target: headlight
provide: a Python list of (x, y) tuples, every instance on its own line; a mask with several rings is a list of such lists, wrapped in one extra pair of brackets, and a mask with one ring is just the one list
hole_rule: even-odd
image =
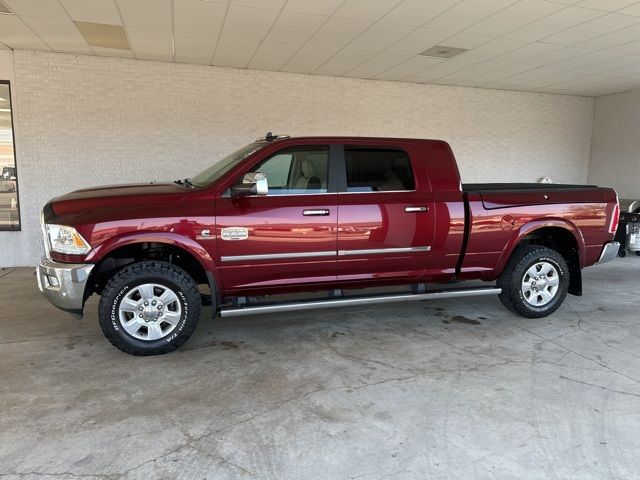
[(84, 254), (90, 251), (91, 247), (73, 227), (53, 224), (46, 224), (45, 227), (50, 247), (52, 252), (75, 255)]

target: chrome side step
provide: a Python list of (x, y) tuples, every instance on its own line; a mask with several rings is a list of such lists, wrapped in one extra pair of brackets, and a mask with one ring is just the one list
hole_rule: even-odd
[(283, 312), (352, 306), (399, 302), (415, 301), (473, 296), (496, 295), (501, 293), (501, 289), (494, 287), (473, 287), (469, 288), (435, 290), (424, 293), (407, 293), (337, 298), (332, 298), (324, 300), (312, 300), (286, 303), (224, 308), (220, 310), (220, 317), (230, 317), (255, 314)]

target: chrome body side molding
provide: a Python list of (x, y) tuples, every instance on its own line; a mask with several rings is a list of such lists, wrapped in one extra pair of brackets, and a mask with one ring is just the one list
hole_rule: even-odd
[(373, 249), (351, 250), (326, 251), (310, 252), (296, 252), (286, 253), (264, 254), (244, 255), (224, 256), (220, 257), (222, 262), (233, 262), (259, 260), (274, 260), (321, 257), (336, 256), (377, 255), (405, 253), (428, 252), (431, 250), (431, 246), (424, 246), (420, 247), (407, 247), (387, 248)]

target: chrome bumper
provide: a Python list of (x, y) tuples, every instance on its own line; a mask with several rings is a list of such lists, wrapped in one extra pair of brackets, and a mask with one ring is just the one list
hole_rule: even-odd
[(85, 289), (89, 275), (94, 266), (93, 264), (74, 264), (60, 263), (48, 260), (44, 260), (37, 266), (36, 273), (39, 290), (53, 305), (81, 319), (83, 310)]
[(596, 264), (596, 265), (604, 263), (613, 260), (618, 254), (620, 247), (620, 242), (607, 242), (604, 246), (600, 256)]

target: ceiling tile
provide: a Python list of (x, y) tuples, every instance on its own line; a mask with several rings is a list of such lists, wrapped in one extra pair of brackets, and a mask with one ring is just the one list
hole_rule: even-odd
[(518, 0), (464, 0), (457, 4), (432, 20), (426, 25), (429, 27), (447, 29), (459, 31), (464, 29), (486, 18), (515, 3)]
[(276, 10), (280, 10), (285, 4), (287, 0), (231, 0), (231, 4), (234, 5), (246, 6), (250, 7), (268, 9)]
[(521, 0), (521, 1), (468, 28), (467, 31), (473, 33), (497, 36), (505, 34), (549, 15), (565, 7), (563, 5), (542, 0)]
[(173, 55), (172, 38), (170, 30), (145, 29), (141, 28), (128, 28), (127, 30), (130, 42), (136, 58), (163, 61), (168, 61), (172, 60)]
[(405, 25), (401, 25), (378, 22), (355, 39), (349, 45), (350, 48), (364, 50), (371, 50), (378, 51), (388, 47), (412, 31), (413, 27)]
[(175, 60), (179, 62), (187, 63), (210, 64), (216, 48), (217, 40), (217, 36), (179, 31), (174, 31)]
[(528, 70), (518, 65), (511, 65), (513, 66), (503, 67), (498, 69), (487, 73), (478, 75), (475, 79), (479, 82), (493, 82), (506, 79), (515, 75), (520, 74)]
[(225, 66), (230, 66), (240, 68), (244, 68), (251, 59), (260, 44), (259, 40), (248, 38), (223, 37), (223, 36), (219, 38), (213, 64)]
[(501, 67), (491, 61), (484, 62), (469, 66), (456, 71), (440, 79), (441, 82), (446, 82), (457, 83), (464, 80), (464, 81), (471, 80), (484, 74), (495, 71), (495, 70)]
[(333, 46), (319, 45), (308, 43), (301, 48), (290, 60), (289, 62), (283, 70), (288, 71), (311, 73), (332, 57), (341, 48), (338, 46)]
[(610, 48), (609, 50), (621, 53), (631, 54), (640, 53), (640, 40), (635, 41), (615, 46)]
[[(389, 46), (386, 50), (401, 54), (416, 55), (440, 43), (456, 34), (454, 31), (423, 27), (415, 30), (406, 36)], [(457, 47), (461, 49), (466, 47)]]
[(442, 42), (447, 46), (459, 48), (472, 49), (489, 42), (495, 38), (495, 37), (490, 36), (473, 34), (464, 32), (462, 32), (448, 38)]
[(288, 0), (284, 9), (285, 11), (289, 11), (301, 13), (324, 15), (331, 15), (337, 8), (343, 4), (343, 0), (324, 0), (320, 1), (316, 0)]
[(12, 48), (19, 49), (51, 50), (26, 24), (15, 15), (0, 15), (0, 41)]
[(638, 2), (638, 0), (583, 0), (577, 5), (588, 8), (610, 11), (613, 12), (621, 9)]
[(390, 52), (384, 52), (384, 51), (375, 55), (346, 73), (346, 76), (361, 78), (372, 78), (389, 69), (406, 59), (399, 58), (398, 54)]
[(377, 53), (376, 51), (357, 49), (348, 47), (339, 51), (324, 64), (313, 73), (336, 75), (342, 75), (354, 67), (354, 65), (359, 65)]
[(590, 50), (583, 49), (576, 47), (564, 47), (560, 49), (546, 54), (528, 59), (521, 62), (517, 62), (516, 64), (531, 69), (542, 67), (548, 65), (559, 63), (591, 53)]
[(620, 13), (628, 15), (640, 16), (640, 2), (639, 2), (627, 7), (622, 9), (617, 12)]
[(171, 0), (116, 0), (123, 20), (126, 26), (145, 29), (156, 29), (170, 31), (172, 28), (171, 16), (172, 18)]
[(346, 0), (342, 6), (333, 14), (338, 17), (342, 17), (359, 19), (372, 21), (376, 21), (381, 18), (393, 8), (400, 3), (401, 0)]
[(267, 37), (270, 42), (296, 43), (301, 44), (307, 41), (312, 34), (328, 19), (324, 16), (284, 11), (282, 12), (273, 25)]
[(508, 53), (493, 58), (491, 61), (503, 65), (510, 65), (522, 62), (532, 58), (535, 58), (559, 50), (564, 47), (543, 43), (535, 42), (516, 49)]
[(65, 20), (49, 19), (40, 17), (28, 17), (24, 16), (22, 19), (36, 34), (54, 50), (63, 52), (80, 53), (88, 54), (92, 53), (91, 49), (83, 36), (72, 21), (68, 18)]
[(433, 19), (437, 16), (455, 5), (459, 0), (405, 0), (383, 17), (384, 22), (415, 26), (420, 26)]
[(605, 15), (606, 13), (602, 11), (590, 9), (574, 7), (568, 7), (511, 32), (506, 35), (508, 37), (523, 40), (535, 41), (544, 38), (568, 28), (581, 24)]
[(596, 50), (609, 49), (613, 47), (640, 39), (640, 25), (634, 25), (634, 26), (627, 28), (583, 42), (577, 44), (579, 47)]
[(4, 44), (1, 41), (0, 43), (0, 50), (9, 50), (9, 47)]
[(13, 15), (0, 15), (0, 41), (11, 48), (15, 49), (38, 50), (51, 50), (51, 48), (39, 37), (19, 18)]
[(376, 76), (377, 79), (390, 80), (400, 80), (408, 76), (416, 74), (446, 60), (439, 58), (418, 56), (414, 56), (387, 70)]
[(265, 40), (257, 50), (248, 66), (250, 68), (257, 68), (257, 65), (278, 65), (280, 68), (286, 64), (291, 58), (302, 46), (302, 44), (296, 43), (277, 42)]
[(640, 18), (612, 13), (574, 27), (559, 32), (543, 39), (546, 42), (569, 46), (600, 36), (607, 34), (611, 32), (629, 27), (640, 22)]
[(65, 10), (57, 0), (2, 0), (14, 13), (20, 16), (28, 16), (62, 20), (67, 19), (68, 21), (68, 16)]
[[(262, 40), (270, 29), (278, 15), (278, 11), (272, 10), (267, 10), (241, 6), (230, 5), (223, 27), (222, 35), (226, 37), (233, 37), (250, 40)], [(247, 41), (247, 45), (251, 43)]]
[(518, 40), (503, 38), (498, 38), (473, 49), (472, 49), (457, 56), (456, 58), (462, 61), (476, 63), (487, 60), (523, 47), (527, 43)]
[(416, 81), (422, 83), (432, 82), (470, 66), (472, 65), (468, 62), (462, 61), (457, 58), (453, 58), (437, 64), (420, 73), (407, 77), (411, 81)]
[(73, 20), (96, 23), (101, 23), (113, 25), (121, 25), (122, 21), (115, 4), (113, 0), (60, 0), (69, 15)]
[(332, 17), (309, 39), (309, 43), (328, 45), (336, 45), (343, 46), (354, 39), (373, 24), (370, 21), (347, 18)]
[(219, 35), (226, 12), (227, 6), (223, 4), (203, 1), (199, 0), (183, 0), (174, 3), (174, 30), (193, 34), (206, 35)]
[(124, 58), (134, 58), (134, 53), (130, 50), (125, 50), (109, 48), (101, 47), (96, 47), (92, 47), (95, 54), (100, 56), (104, 56)]

